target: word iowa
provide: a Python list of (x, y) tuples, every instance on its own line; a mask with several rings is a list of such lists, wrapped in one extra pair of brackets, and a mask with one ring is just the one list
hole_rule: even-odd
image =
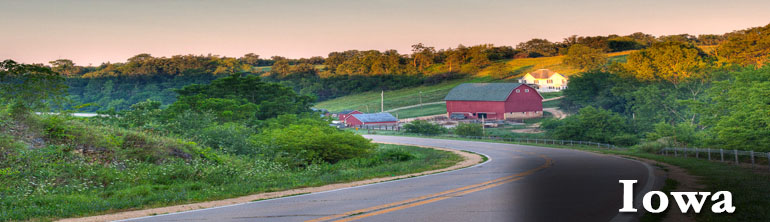
[[(715, 213), (733, 213), (736, 209), (732, 204), (732, 194), (728, 191), (719, 191), (711, 195), (711, 192), (670, 192), (670, 195), (673, 196), (682, 213), (687, 213), (691, 207), (695, 213), (699, 213), (709, 197), (714, 202), (710, 210)], [(666, 210), (669, 204), (669, 200), (666, 194), (660, 191), (652, 191), (644, 194), (642, 203), (645, 210), (652, 213), (660, 213)], [(633, 207), (633, 186), (638, 180), (619, 180), (619, 183), (623, 184), (623, 207), (618, 212), (637, 212), (637, 209)], [(659, 205), (656, 209), (652, 205), (652, 200), (653, 196), (657, 196), (659, 200)]]

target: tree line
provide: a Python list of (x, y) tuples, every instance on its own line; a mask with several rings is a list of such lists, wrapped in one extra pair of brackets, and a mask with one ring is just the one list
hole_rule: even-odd
[[(148, 99), (161, 101), (164, 106), (171, 104), (176, 98), (173, 90), (189, 84), (206, 82), (236, 73), (243, 73), (262, 76), (267, 81), (282, 83), (305, 95), (311, 95), (320, 101), (360, 92), (375, 90), (390, 90), (425, 84), (433, 84), (474, 74), (481, 70), (502, 60), (547, 56), (566, 55), (571, 58), (564, 62), (584, 70), (594, 70), (606, 64), (606, 52), (644, 49), (660, 42), (679, 42), (695, 45), (713, 45), (725, 42), (729, 36), (742, 36), (743, 30), (719, 35), (703, 35), (695, 36), (686, 34), (657, 37), (639, 32), (628, 35), (586, 36), (569, 36), (559, 43), (537, 38), (512, 46), (496, 46), (489, 44), (470, 46), (459, 45), (454, 48), (440, 49), (420, 43), (412, 45), (410, 54), (402, 54), (394, 50), (351, 50), (329, 53), (327, 57), (316, 57), (293, 59), (277, 56), (264, 58), (252, 52), (236, 58), (213, 55), (177, 55), (169, 57), (154, 57), (149, 54), (140, 54), (132, 57), (123, 63), (104, 63), (98, 66), (77, 66), (71, 60), (63, 59), (52, 61), (48, 65), (33, 64), (39, 66), (50, 66), (51, 70), (67, 77), (67, 83), (70, 93), (67, 97), (70, 102), (65, 108), (81, 104), (91, 104), (80, 111), (112, 110), (124, 110), (134, 103)], [(716, 52), (733, 61), (743, 61), (754, 52), (731, 48), (742, 47), (740, 42), (730, 47), (724, 47)], [(763, 61), (752, 61), (761, 65)]]

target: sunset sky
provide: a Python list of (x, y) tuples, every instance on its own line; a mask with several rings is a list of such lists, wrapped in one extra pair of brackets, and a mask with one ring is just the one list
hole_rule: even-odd
[(0, 0), (0, 60), (11, 59), (26, 63), (42, 63), (61, 58), (71, 59), (78, 65), (97, 65), (103, 62), (124, 62), (127, 58), (140, 53), (149, 53), (155, 56), (167, 56), (179, 54), (210, 54), (235, 57), (251, 52), (267, 57), (279, 55), (291, 58), (325, 56), (330, 52), (352, 49), (396, 49), (402, 53), (408, 53), (411, 45), (419, 42), (440, 48), (487, 43), (514, 46), (520, 42), (535, 38), (545, 38), (555, 42), (571, 35), (625, 35), (639, 31), (655, 35), (688, 34), (718, 34), (770, 23), (770, 0), (670, 0), (615, 0), (611, 1), (595, 0), (577, 1), (571, 0), (501, 1), (458, 0), (431, 1), (387, 0), (368, 1), (364, 0), (252, 1), (225, 0), (221, 1), (26, 1)]

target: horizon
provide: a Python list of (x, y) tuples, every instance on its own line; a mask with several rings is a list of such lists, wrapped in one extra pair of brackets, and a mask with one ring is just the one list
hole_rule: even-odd
[(684, 1), (673, 3), (640, 2), (624, 3), (595, 0), (583, 2), (556, 0), (544, 2), (478, 2), (459, 0), (448, 2), (422, 1), (383, 1), (361, 2), (344, 0), (323, 2), (247, 2), (234, 0), (225, 2), (179, 1), (152, 2), (148, 1), (125, 2), (77, 1), (70, 2), (12, 1), (0, 1), (0, 28), (13, 34), (0, 36), (0, 59), (11, 59), (24, 63), (44, 63), (60, 59), (69, 59), (79, 66), (97, 66), (103, 63), (121, 63), (140, 53), (148, 53), (155, 57), (169, 57), (175, 55), (217, 55), (236, 58), (248, 53), (258, 54), (262, 58), (277, 56), (292, 58), (326, 57), (330, 52), (350, 50), (385, 50), (394, 49), (404, 54), (409, 52), (412, 44), (420, 43), (440, 49), (485, 44), (512, 46), (534, 38), (542, 38), (557, 43), (572, 35), (587, 36), (627, 35), (638, 31), (656, 36), (683, 34), (720, 34), (765, 25), (770, 21), (761, 13), (762, 9), (770, 7), (770, 2), (751, 0), (745, 0), (740, 4), (715, 1)]

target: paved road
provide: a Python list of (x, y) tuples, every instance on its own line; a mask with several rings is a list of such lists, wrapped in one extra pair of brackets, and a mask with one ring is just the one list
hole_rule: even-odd
[(487, 155), (490, 159), (486, 163), (455, 171), (338, 190), (248, 203), (223, 207), (133, 219), (137, 221), (383, 221), (623, 221), (635, 220), (636, 214), (618, 214), (622, 199), (622, 186), (618, 183), (619, 179), (638, 179), (635, 189), (636, 193), (651, 189), (654, 179), (650, 166), (633, 160), (572, 150), (492, 143), (389, 136), (367, 136), (375, 141), (434, 146), (471, 151)]

